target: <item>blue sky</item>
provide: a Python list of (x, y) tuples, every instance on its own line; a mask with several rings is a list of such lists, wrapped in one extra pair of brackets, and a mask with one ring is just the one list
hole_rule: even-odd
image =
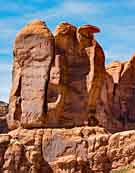
[(104, 49), (106, 57), (106, 63), (109, 63), (115, 60), (123, 61), (128, 59), (135, 51), (135, 44), (134, 46), (135, 38), (135, 0), (0, 0), (0, 100), (8, 101), (9, 92), (11, 87), (11, 79), (12, 57), (12, 46), (15, 39), (16, 34), (23, 26), (29, 22), (34, 19), (40, 19), (44, 20), (53, 32), (56, 26), (56, 25), (63, 21), (69, 22), (77, 26), (84, 24), (92, 24), (97, 26), (101, 29), (101, 33), (97, 34), (96, 37), (101, 44)]

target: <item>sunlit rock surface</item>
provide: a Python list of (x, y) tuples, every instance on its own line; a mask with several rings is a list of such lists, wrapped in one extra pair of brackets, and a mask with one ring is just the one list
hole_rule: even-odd
[(95, 38), (95, 34), (101, 31), (98, 27), (90, 25), (84, 25), (77, 28), (70, 23), (64, 22), (58, 25), (53, 36), (44, 21), (34, 20), (23, 28), (17, 35), (15, 41), (13, 51), (14, 56), (13, 65), (13, 76), (11, 92), (9, 98), (9, 105), (0, 101), (0, 173), (95, 173), (114, 173), (117, 171), (127, 169), (131, 172), (135, 167), (135, 130), (133, 130), (135, 126), (135, 82), (135, 55), (128, 62), (119, 62), (117, 61), (105, 66), (105, 56), (102, 48)]

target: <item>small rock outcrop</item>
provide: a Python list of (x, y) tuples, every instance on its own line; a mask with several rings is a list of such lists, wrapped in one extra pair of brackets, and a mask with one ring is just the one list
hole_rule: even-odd
[(2, 101), (0, 101), (0, 133), (4, 133), (8, 131), (8, 128), (6, 119), (6, 115), (8, 112), (8, 104)]

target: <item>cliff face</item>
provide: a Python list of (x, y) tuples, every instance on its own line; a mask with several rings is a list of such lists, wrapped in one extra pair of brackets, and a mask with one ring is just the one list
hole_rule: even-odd
[(135, 56), (133, 55), (129, 61), (125, 62), (114, 62), (110, 65), (107, 68), (107, 72), (113, 77), (114, 85), (114, 91), (112, 104), (113, 104), (112, 112), (116, 119), (122, 123), (123, 127), (123, 129), (127, 130), (128, 129), (134, 129), (135, 123), (135, 100), (135, 74), (134, 76), (135, 70)]
[(8, 109), (6, 106), (6, 111), (3, 115), (7, 114), (4, 122), (7, 121), (9, 132), (0, 135), (0, 172), (5, 173), (37, 173), (41, 172), (50, 173), (108, 173), (125, 166), (129, 166), (134, 168), (135, 160), (135, 131), (118, 132), (125, 130), (134, 129), (134, 121), (135, 117), (134, 108), (134, 97), (135, 59), (134, 55), (128, 62), (115, 62), (105, 67), (105, 58), (103, 49), (95, 39), (93, 35), (101, 30), (93, 25), (85, 25), (78, 28), (66, 22), (62, 23), (56, 27), (54, 36), (43, 21), (35, 20), (23, 28), (17, 35), (14, 45), (13, 77)]
[(67, 173), (65, 172), (74, 173), (108, 173), (119, 168), (129, 165), (133, 167), (135, 166), (135, 130), (116, 133), (112, 135), (103, 128), (95, 127), (77, 127), (72, 129), (34, 129), (30, 130), (21, 128), (12, 131), (7, 134), (0, 135), (0, 160), (1, 172), (8, 173), (30, 173), (28, 172), (37, 173)]

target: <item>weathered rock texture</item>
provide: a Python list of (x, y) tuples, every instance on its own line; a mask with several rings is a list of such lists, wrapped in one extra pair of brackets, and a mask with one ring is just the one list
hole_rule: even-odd
[(8, 131), (8, 128), (6, 119), (6, 115), (8, 112), (8, 104), (4, 102), (0, 101), (0, 133), (3, 133)]
[(135, 83), (135, 56), (133, 55), (129, 61), (125, 62), (114, 62), (111, 64), (107, 66), (107, 71), (111, 76), (112, 74), (114, 84), (113, 91), (112, 109), (112, 113), (117, 121), (121, 122), (120, 123), (116, 128), (117, 131), (120, 126), (121, 123), (121, 130), (134, 129), (135, 125)]
[[(100, 96), (101, 89), (107, 75), (105, 70), (104, 61), (105, 60), (104, 53), (100, 45), (94, 38), (94, 33), (100, 31), (97, 27), (89, 25), (85, 25), (77, 29), (76, 27), (68, 23), (62, 23), (56, 28), (55, 37), (55, 43), (52, 35), (45, 24), (40, 21), (33, 21), (18, 33), (14, 46), (14, 55), (13, 78), (13, 83), (10, 97), (9, 112), (7, 117), (9, 128), (12, 129), (22, 126), (26, 128), (39, 127), (69, 127), (80, 126), (85, 124), (94, 125), (98, 124), (98, 120), (96, 118), (96, 108), (97, 102)], [(50, 76), (49, 89), (48, 87), (49, 75)], [(55, 60), (53, 61), (54, 54), (55, 52)], [(109, 99), (106, 93), (105, 96)]]
[(40, 127), (44, 126), (45, 122), (46, 115), (47, 109), (47, 89), (51, 64), (54, 58), (54, 39), (51, 33), (48, 29), (44, 22), (36, 20), (29, 24), (24, 27), (17, 35), (14, 46), (14, 54), (13, 75), (12, 90), (11, 90), (9, 106), (9, 113), (7, 117), (9, 129), (13, 129), (19, 127), (20, 125), (27, 128)]
[(112, 135), (103, 128), (95, 127), (77, 127), (79, 128), (67, 129), (35, 129), (31, 130), (21, 129), (17, 129), (10, 132), (6, 135), (0, 135), (0, 147), (1, 151), (0, 160), (1, 160), (0, 165), (1, 172), (6, 173), (26, 173), (30, 172), (35, 173), (67, 173), (65, 172), (74, 173), (108, 173), (112, 171), (111, 170), (131, 164), (130, 165), (134, 166), (135, 162), (135, 131), (129, 131), (118, 133)]
[[(37, 20), (25, 26), (17, 35), (14, 46), (13, 79), (10, 97), (8, 114), (6, 109), (3, 115), (7, 114), (7, 119), (8, 127), (12, 130), (5, 134), (0, 134), (0, 173), (83, 173), (109, 173), (125, 166), (134, 169), (135, 163), (135, 130), (129, 131), (119, 132), (123, 130), (134, 129), (135, 125), (135, 59), (135, 55), (127, 62), (114, 62), (110, 65), (105, 66), (105, 56), (102, 48), (94, 37), (94, 33), (100, 32), (100, 29), (91, 25), (84, 25), (78, 28), (66, 22), (62, 23), (56, 27), (54, 36), (49, 30), (44, 22)], [(113, 134), (111, 132), (118, 132)]]

